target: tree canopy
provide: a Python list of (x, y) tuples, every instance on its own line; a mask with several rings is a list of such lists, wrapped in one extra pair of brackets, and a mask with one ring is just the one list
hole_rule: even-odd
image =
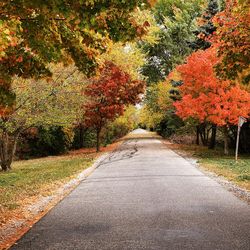
[(219, 59), (216, 52), (216, 48), (212, 47), (204, 51), (198, 51), (191, 54), (187, 59), (187, 63), (177, 67), (177, 69), (180, 73), (183, 80), (183, 85), (179, 87), (182, 99), (175, 102), (176, 114), (184, 120), (191, 117), (204, 124), (208, 122), (223, 128), (224, 138), (224, 150), (225, 154), (228, 154), (228, 128), (233, 125), (237, 125), (238, 123), (239, 116), (248, 117), (250, 112), (250, 93), (242, 89), (238, 84), (234, 84), (229, 80), (222, 80), (217, 77), (214, 70), (215, 65), (218, 63)]
[(31, 128), (40, 126), (47, 127), (51, 126), (72, 127), (80, 112), (82, 103), (85, 97), (80, 94), (84, 89), (85, 85), (84, 82), (85, 78), (83, 74), (80, 73), (74, 65), (69, 66), (65, 68), (61, 65), (50, 65), (50, 69), (53, 73), (52, 81), (48, 84), (46, 80), (42, 79), (38, 80), (30, 79), (24, 79), (16, 77), (12, 82), (11, 89), (16, 96), (16, 105), (7, 116), (0, 117), (0, 163), (3, 170), (9, 169), (16, 149), (16, 145), (20, 134)]
[(182, 99), (176, 102), (177, 114), (183, 118), (192, 117), (196, 118), (202, 122), (206, 120), (218, 125), (223, 126), (233, 124), (237, 124), (239, 116), (247, 117), (250, 111), (250, 93), (233, 84), (229, 80), (223, 81), (216, 77), (213, 67), (220, 61), (216, 55), (216, 48), (211, 48), (204, 51), (198, 51), (194, 53), (187, 58), (187, 63), (177, 67), (177, 69), (181, 74), (183, 80), (183, 84), (180, 88)]
[(152, 44), (144, 43), (141, 44), (143, 50), (147, 56), (147, 61), (142, 70), (143, 74), (148, 77), (148, 83), (155, 83), (164, 80), (171, 70), (173, 70), (174, 66), (182, 62), (183, 59), (192, 51), (191, 47), (195, 39), (194, 31), (196, 26), (196, 18), (200, 15), (202, 8), (202, 0), (190, 0), (186, 1), (178, 0), (159, 0), (155, 5), (152, 11), (153, 11), (156, 21), (160, 29), (157, 35), (158, 39), (156, 43)]
[(91, 80), (91, 84), (88, 85), (84, 93), (90, 100), (84, 104), (84, 119), (86, 126), (91, 126), (96, 130), (97, 134), (97, 151), (99, 151), (99, 136), (102, 128), (106, 125), (108, 121), (112, 121), (119, 116), (123, 114), (126, 105), (135, 104), (141, 100), (139, 95), (143, 93), (144, 89), (144, 82), (139, 80), (135, 80), (131, 79), (130, 75), (117, 66), (112, 62), (106, 61), (104, 66), (100, 70), (100, 76), (95, 77)]
[(250, 8), (249, 1), (231, 0), (227, 0), (225, 10), (217, 14), (214, 18), (214, 23), (217, 28), (215, 35), (211, 39), (213, 43), (217, 45), (218, 49), (218, 55), (221, 59), (217, 66), (217, 74), (224, 79), (228, 79), (235, 80), (243, 84), (248, 85), (250, 81), (249, 65), (250, 59), (250, 34), (249, 30), (250, 16)]
[(86, 1), (78, 0), (73, 2), (68, 0), (34, 1), (30, 0), (24, 1), (15, 0), (11, 1), (7, 0), (3, 0), (0, 4), (0, 29), (3, 34), (0, 41), (0, 58), (1, 62), (0, 69), (0, 114), (4, 114), (8, 113), (9, 107), (15, 103), (15, 95), (10, 90), (12, 76), (17, 76), (25, 78), (36, 78), (52, 76), (47, 63), (56, 63), (61, 62), (68, 63), (73, 61), (76, 66), (80, 71), (89, 76), (94, 74), (98, 64), (97, 57), (104, 51), (109, 40), (118, 41), (125, 41), (130, 40), (143, 33), (147, 27), (147, 23), (138, 23), (133, 15), (133, 11), (137, 8), (145, 8), (152, 2), (147, 0), (135, 1), (124, 1), (114, 0), (110, 1), (94, 0)]

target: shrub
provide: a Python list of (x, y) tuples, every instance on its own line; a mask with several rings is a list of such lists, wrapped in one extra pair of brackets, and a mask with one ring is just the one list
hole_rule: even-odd
[(71, 145), (72, 141), (72, 130), (67, 130), (62, 127), (58, 126), (53, 126), (48, 128), (44, 127), (33, 128), (24, 134), (22, 134), (21, 141), (21, 145), (22, 151), (18, 148), (18, 154), (19, 158), (38, 157), (53, 155), (58, 155), (64, 153), (68, 151)]

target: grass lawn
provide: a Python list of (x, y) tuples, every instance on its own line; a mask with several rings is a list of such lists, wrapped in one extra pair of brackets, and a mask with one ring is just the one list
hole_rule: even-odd
[(16, 210), (24, 205), (31, 200), (41, 196), (45, 196), (53, 193), (54, 190), (71, 179), (83, 170), (91, 165), (97, 154), (93, 152), (89, 153), (84, 152), (82, 153), (77, 153), (61, 156), (41, 158), (32, 160), (14, 162), (11, 172), (0, 172), (0, 225), (4, 223), (8, 218), (12, 217)]
[(174, 150), (180, 151), (180, 153), (189, 156), (197, 158), (200, 166), (206, 170), (216, 173), (217, 175), (222, 176), (238, 185), (239, 186), (246, 189), (250, 192), (250, 157), (244, 156), (240, 156), (238, 162), (235, 161), (233, 153), (229, 156), (224, 156), (222, 149), (210, 150), (205, 147), (193, 145), (167, 144), (168, 146)]

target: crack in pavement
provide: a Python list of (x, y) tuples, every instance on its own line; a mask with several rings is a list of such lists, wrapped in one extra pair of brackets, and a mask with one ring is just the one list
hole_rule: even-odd
[[(120, 161), (130, 159), (135, 156), (135, 155), (138, 151), (138, 146), (137, 144), (138, 140), (134, 140), (132, 141), (127, 141), (125, 142), (115, 150), (105, 159), (100, 163), (98, 167), (99, 167), (102, 165), (110, 164), (111, 163)], [(131, 147), (131, 143), (135, 144)]]
[[(250, 211), (248, 205), (234, 196), (214, 180), (207, 176), (187, 161), (163, 145), (160, 140), (151, 139), (147, 140), (136, 139), (127, 141), (109, 155), (100, 163), (101, 167), (95, 171), (41, 220), (14, 246), (11, 250), (34, 249), (40, 250), (61, 249), (88, 249), (137, 249), (160, 250), (165, 249), (178, 250), (182, 249), (193, 250), (209, 250), (213, 249), (228, 250), (249, 250)], [(137, 134), (142, 132), (138, 129)], [(38, 238), (33, 238), (37, 234)]]

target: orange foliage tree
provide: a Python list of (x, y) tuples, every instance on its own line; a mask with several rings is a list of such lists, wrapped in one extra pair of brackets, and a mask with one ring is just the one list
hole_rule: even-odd
[(237, 80), (242, 83), (249, 84), (250, 80), (249, 61), (250, 63), (250, 36), (249, 32), (250, 14), (250, 8), (249, 1), (235, 0), (227, 0), (225, 10), (217, 14), (213, 19), (214, 24), (217, 28), (216, 31), (211, 40), (218, 48), (218, 55), (221, 59), (216, 68), (217, 68), (216, 73), (221, 77), (228, 79)]
[(177, 67), (177, 71), (181, 74), (183, 80), (183, 84), (180, 88), (182, 99), (174, 103), (176, 110), (176, 114), (183, 119), (186, 119), (190, 117), (197, 119), (201, 122), (209, 122), (217, 125), (223, 128), (224, 134), (224, 153), (228, 155), (228, 126), (237, 124), (239, 116), (249, 117), (250, 111), (250, 93), (241, 89), (239, 85), (232, 84), (229, 80), (222, 80), (216, 77), (214, 70), (214, 66), (218, 63), (219, 60), (216, 54), (216, 48), (212, 47), (204, 51), (199, 51), (195, 52), (188, 57), (186, 63)]
[(85, 95), (90, 99), (84, 106), (84, 117), (86, 126), (94, 128), (96, 132), (97, 137), (96, 144), (96, 148), (98, 152), (100, 149), (100, 134), (103, 127), (110, 121), (112, 121), (119, 116), (123, 114), (126, 105), (135, 104), (140, 101), (140, 96), (144, 91), (144, 82), (139, 80), (132, 80), (129, 74), (122, 70), (112, 62), (106, 61), (104, 67), (100, 71), (100, 75), (92, 79), (92, 83), (88, 85), (85, 91)]

